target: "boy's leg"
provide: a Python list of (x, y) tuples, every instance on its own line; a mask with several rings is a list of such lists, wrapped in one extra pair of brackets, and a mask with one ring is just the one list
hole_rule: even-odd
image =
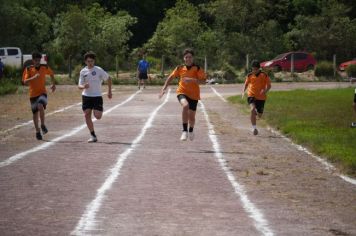
[(178, 99), (180, 104), (181, 104), (182, 108), (182, 119), (183, 131), (180, 140), (182, 141), (186, 141), (188, 137), (188, 127), (189, 113), (188, 115), (189, 109), (189, 104), (187, 100), (184, 95), (178, 95)]
[(251, 103), (250, 105), (250, 109), (251, 113), (250, 114), (250, 118), (252, 126), (256, 126), (256, 115), (257, 115), (255, 103)]
[(94, 116), (97, 120), (100, 120), (102, 117), (103, 112), (98, 110), (94, 110), (93, 112)]
[(88, 128), (90, 132), (94, 132), (94, 127), (91, 116), (92, 116), (92, 109), (86, 109), (85, 111), (84, 109), (84, 114), (86, 123)]
[(38, 104), (37, 108), (38, 107), (39, 114), (41, 125), (45, 125), (45, 115), (44, 108), (42, 104)]
[(33, 120), (36, 131), (36, 132), (40, 132), (39, 123), (38, 125), (39, 112), (38, 111), (34, 113), (33, 114)]

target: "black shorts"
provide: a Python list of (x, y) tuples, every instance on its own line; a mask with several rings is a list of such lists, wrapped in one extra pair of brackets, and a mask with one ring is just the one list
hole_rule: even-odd
[(139, 79), (142, 80), (147, 80), (148, 78), (148, 74), (146, 73), (140, 72), (139, 75)]
[(196, 111), (198, 102), (198, 100), (194, 100), (183, 94), (179, 94), (178, 96), (177, 94), (177, 97), (179, 101), (183, 99), (186, 99), (188, 102), (190, 111), (191, 110)]
[(94, 110), (103, 111), (103, 100), (102, 96), (94, 97), (90, 97), (82, 95), (82, 110), (84, 111), (88, 109)]
[(47, 98), (47, 94), (42, 94), (42, 95), (35, 97), (30, 98), (31, 108), (31, 109), (34, 115), (37, 111), (38, 113), (38, 104), (42, 104), (44, 108), (45, 109), (46, 109), (47, 101), (48, 103)]
[(264, 110), (264, 108), (265, 100), (258, 100), (253, 97), (248, 97), (247, 100), (248, 104), (255, 104), (256, 109), (258, 113), (262, 114)]
[(356, 102), (356, 91), (355, 89), (354, 102), (355, 104)]

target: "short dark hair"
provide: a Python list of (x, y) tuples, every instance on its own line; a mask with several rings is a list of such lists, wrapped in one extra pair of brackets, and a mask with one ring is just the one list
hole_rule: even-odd
[(256, 68), (260, 68), (260, 62), (257, 60), (253, 60), (251, 63), (251, 67)]
[(95, 61), (96, 57), (96, 54), (92, 51), (88, 51), (86, 54), (85, 52), (84, 59), (85, 60), (88, 58), (94, 59)]
[(42, 58), (42, 54), (38, 52), (33, 52), (32, 55), (32, 59), (41, 59)]
[(185, 49), (183, 52), (183, 56), (185, 56), (185, 55), (190, 53), (190, 54), (194, 56), (194, 53), (193, 49), (189, 48)]

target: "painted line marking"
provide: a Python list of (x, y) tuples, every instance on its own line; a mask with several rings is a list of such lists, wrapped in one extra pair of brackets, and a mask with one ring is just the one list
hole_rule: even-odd
[[(82, 125), (77, 127), (73, 129), (68, 133), (54, 139), (49, 142), (44, 143), (34, 147), (28, 150), (14, 155), (1, 162), (0, 163), (0, 168), (10, 165), (19, 160), (32, 153), (39, 151), (44, 150), (58, 142), (63, 139), (67, 138), (76, 134), (83, 129), (87, 127), (85, 123)], [(112, 107), (103, 113), (105, 114), (109, 113), (115, 109), (125, 104), (133, 99), (137, 94), (141, 92), (142, 91), (137, 91), (128, 98), (122, 102)], [(97, 121), (93, 118), (93, 122)]]
[[(304, 147), (300, 145), (296, 144), (290, 139), (285, 136), (279, 132), (270, 127), (267, 127), (268, 130), (273, 133), (280, 136), (284, 139), (290, 143), (298, 150), (304, 152), (310, 156), (314, 158), (324, 166), (327, 171), (336, 170), (336, 168), (330, 163), (325, 160), (325, 159), (318, 156), (314, 154)], [(356, 179), (340, 174), (336, 174), (345, 181), (354, 185), (356, 185)], [(217, 95), (220, 98), (225, 102), (226, 102), (226, 98), (225, 100), (216, 90), (212, 88), (213, 90)]]
[(235, 177), (229, 169), (227, 163), (222, 154), (219, 142), (214, 130), (214, 126), (211, 123), (204, 104), (200, 101), (200, 106), (203, 113), (208, 126), (208, 131), (209, 137), (213, 145), (214, 150), (214, 154), (217, 159), (220, 166), (225, 173), (233, 188), (235, 193), (239, 196), (242, 203), (244, 209), (248, 213), (249, 217), (253, 219), (256, 229), (263, 235), (269, 236), (274, 235), (271, 229), (269, 228), (267, 220), (264, 217), (262, 213), (250, 200), (247, 195), (243, 185), (238, 183)]
[(71, 235), (90, 235), (89, 231), (95, 230), (97, 225), (96, 215), (99, 211), (101, 207), (103, 201), (105, 197), (106, 192), (110, 190), (114, 182), (116, 181), (120, 174), (120, 171), (126, 160), (129, 156), (136, 148), (145, 135), (147, 130), (151, 127), (155, 117), (160, 109), (168, 102), (170, 95), (170, 88), (164, 102), (159, 105), (150, 115), (148, 119), (142, 129), (140, 133), (133, 141), (130, 147), (118, 156), (116, 164), (110, 169), (110, 174), (101, 186), (97, 191), (96, 197), (87, 205), (86, 209), (75, 228), (71, 233)]
[(211, 86), (210, 87), (212, 90), (222, 101), (227, 102), (227, 101), (219, 92), (218, 93), (216, 89)]
[[(1, 131), (0, 130), (0, 134), (2, 134), (7, 133), (19, 128), (29, 125), (33, 123), (33, 120), (29, 120), (29, 121), (16, 125), (14, 127)], [(69, 109), (75, 106), (81, 105), (82, 102), (79, 102), (60, 109), (54, 111), (47, 114), (46, 113), (46, 117), (53, 115), (57, 113), (64, 112), (64, 111)], [(104, 92), (103, 95), (107, 94), (107, 92)]]
[[(323, 158), (316, 155), (311, 152), (306, 148), (300, 145), (295, 143), (290, 139), (279, 132), (268, 126), (267, 129), (272, 133), (281, 137), (288, 142), (298, 150), (303, 152), (307, 154), (315, 159), (324, 166), (325, 169), (330, 172), (336, 170), (336, 169), (332, 164), (328, 162)], [(340, 174), (338, 174), (336, 175), (345, 181), (354, 185), (356, 185), (356, 179)]]

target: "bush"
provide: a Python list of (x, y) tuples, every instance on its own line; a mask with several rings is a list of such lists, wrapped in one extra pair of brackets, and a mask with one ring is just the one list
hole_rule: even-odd
[(323, 61), (318, 63), (315, 69), (315, 76), (320, 77), (333, 78), (334, 76), (334, 68), (332, 63), (327, 61)]
[(356, 77), (356, 65), (350, 65), (346, 68), (346, 72), (348, 76), (349, 77)]
[(11, 94), (16, 92), (18, 88), (18, 86), (16, 84), (9, 80), (5, 80), (0, 82), (0, 95)]
[(5, 78), (14, 79), (21, 79), (22, 77), (22, 69), (20, 68), (5, 65), (3, 73), (3, 75)]
[(83, 66), (81, 65), (76, 65), (73, 70), (72, 73), (72, 79), (75, 84), (78, 84), (79, 80), (80, 72), (82, 70)]
[(222, 69), (224, 72), (223, 78), (226, 80), (231, 81), (235, 80), (237, 77), (237, 73), (235, 68), (231, 65), (227, 63), (223, 63), (225, 64), (223, 65)]

